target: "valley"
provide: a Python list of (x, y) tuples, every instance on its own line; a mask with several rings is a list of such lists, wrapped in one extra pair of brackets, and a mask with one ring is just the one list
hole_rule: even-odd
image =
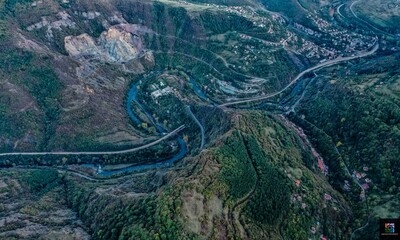
[[(395, 22), (396, 1), (362, 4), (357, 1), (288, 1), (283, 4), (276, 0), (220, 1), (216, 0), (166, 1), (109, 0), (100, 2), (64, 0), (23, 1), (3, 0), (0, 4), (0, 196), (0, 239), (327, 239), (377, 239), (379, 217), (400, 217), (398, 209), (400, 136), (399, 74), (400, 42)], [(378, 4), (380, 13), (369, 14)], [(53, 220), (42, 221), (44, 215)]]

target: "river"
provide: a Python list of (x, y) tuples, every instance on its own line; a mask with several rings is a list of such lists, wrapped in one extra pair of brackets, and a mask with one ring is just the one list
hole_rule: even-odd
[[(114, 175), (138, 171), (168, 167), (180, 160), (187, 154), (188, 150), (186, 143), (181, 136), (178, 136), (179, 150), (173, 157), (151, 164), (144, 164), (140, 165), (130, 166), (124, 168), (113, 170), (102, 170), (97, 172), (98, 176), (106, 177), (110, 177)], [(166, 129), (162, 126), (156, 123), (153, 117), (146, 109), (138, 99), (138, 88), (142, 83), (148, 79), (158, 75), (160, 72), (158, 71), (148, 76), (134, 84), (132, 86), (128, 93), (128, 96), (126, 106), (126, 110), (130, 118), (136, 125), (140, 125), (142, 122), (134, 113), (132, 109), (132, 103), (134, 102), (140, 107), (143, 112), (149, 119), (156, 128), (159, 133), (164, 134), (166, 133)], [(206, 101), (211, 101), (206, 95), (201, 89), (192, 77), (190, 77), (190, 84), (193, 90), (197, 96)], [(85, 165), (88, 167), (94, 167), (94, 165)]]

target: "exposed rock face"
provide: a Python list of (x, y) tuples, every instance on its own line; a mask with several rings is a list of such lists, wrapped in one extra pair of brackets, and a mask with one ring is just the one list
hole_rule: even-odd
[(54, 29), (58, 30), (62, 30), (62, 28), (76, 28), (76, 23), (72, 20), (70, 15), (65, 11), (64, 11), (57, 13), (57, 17), (59, 20), (51, 22), (46, 17), (42, 17), (42, 21), (39, 22), (29, 26), (27, 28), (28, 31), (32, 31), (36, 29), (39, 29), (46, 28), (46, 35), (48, 39), (52, 39), (54, 37), (53, 32)]
[(101, 35), (99, 42), (100, 44), (106, 52), (107, 55), (113, 60), (119, 62), (125, 62), (133, 57), (135, 58), (143, 48), (141, 40), (138, 36), (130, 33), (118, 30), (113, 27), (106, 32)]
[(95, 43), (94, 39), (90, 36), (85, 33), (76, 37), (71, 36), (67, 36), (64, 41), (65, 43), (65, 47), (68, 52), (71, 56), (85, 55), (89, 55), (91, 54), (95, 55), (98, 54), (99, 50)]
[(89, 57), (98, 59), (105, 62), (118, 63), (123, 63), (136, 58), (144, 53), (144, 46), (141, 37), (141, 33), (150, 31), (141, 26), (126, 24), (123, 24), (114, 26), (102, 33), (98, 39), (94, 39), (86, 33), (78, 36), (68, 36), (64, 39), (65, 47), (71, 57)]

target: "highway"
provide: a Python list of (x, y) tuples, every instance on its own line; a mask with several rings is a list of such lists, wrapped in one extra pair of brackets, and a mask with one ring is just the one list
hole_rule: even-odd
[(359, 53), (359, 54), (355, 56), (345, 57), (341, 57), (321, 63), (313, 67), (307, 69), (300, 73), (286, 86), (282, 89), (280, 91), (263, 96), (248, 98), (231, 102), (225, 103), (218, 106), (220, 107), (226, 107), (239, 104), (252, 102), (256, 101), (263, 100), (276, 96), (280, 94), (286, 90), (294, 84), (306, 74), (319, 69), (335, 65), (344, 62), (349, 61), (354, 59), (366, 57), (373, 54), (378, 50), (379, 46), (378, 42), (371, 51), (365, 52)]
[(129, 149), (117, 151), (109, 151), (91, 152), (87, 151), (83, 152), (20, 152), (6, 153), (2, 153), (1, 152), (0, 157), (15, 156), (32, 156), (53, 155), (111, 155), (124, 154), (133, 152), (148, 148), (153, 146), (173, 136), (185, 128), (185, 124), (176, 129), (157, 140), (147, 144), (137, 147)]

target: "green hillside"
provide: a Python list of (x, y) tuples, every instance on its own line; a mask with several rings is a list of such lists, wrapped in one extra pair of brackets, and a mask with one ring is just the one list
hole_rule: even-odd
[(54, 0), (32, 1), (0, 0), (0, 239), (161, 239), (299, 239), (379, 239), (379, 219), (399, 217), (400, 75), (400, 48), (395, 25), (397, 13), (391, 1), (376, 2), (293, 0), (189, 0), (111, 0), (107, 1), (73, 0)]

